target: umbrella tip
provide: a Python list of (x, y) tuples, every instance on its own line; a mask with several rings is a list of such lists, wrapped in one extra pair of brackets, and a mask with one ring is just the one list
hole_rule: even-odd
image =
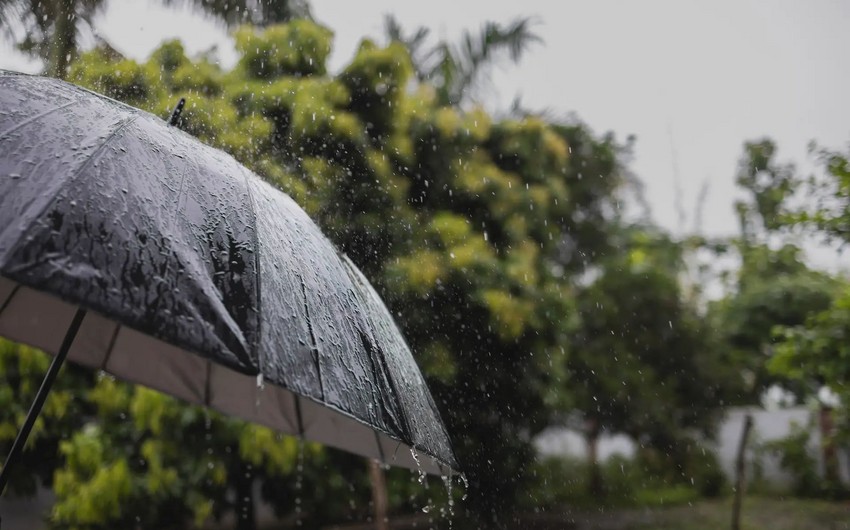
[(176, 125), (182, 112), (183, 108), (185, 104), (185, 98), (181, 97), (177, 104), (173, 110), (170, 117), (168, 121), (168, 125), (172, 126)]

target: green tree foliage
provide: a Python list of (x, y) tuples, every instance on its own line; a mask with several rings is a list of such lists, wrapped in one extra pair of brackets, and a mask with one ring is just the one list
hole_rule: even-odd
[(744, 151), (739, 164), (737, 183), (747, 193), (747, 198), (736, 203), (740, 221), (741, 235), (731, 243), (740, 256), (741, 264), (737, 272), (733, 293), (712, 306), (712, 318), (715, 328), (719, 330), (723, 343), (742, 372), (743, 380), (736, 403), (758, 403), (763, 392), (772, 385), (780, 385), (801, 398), (811, 391), (810, 386), (800, 384), (776, 372), (769, 371), (767, 365), (774, 353), (778, 341), (773, 332), (776, 327), (802, 325), (810, 315), (828, 308), (834, 296), (838, 283), (827, 274), (810, 269), (804, 262), (801, 249), (792, 242), (789, 229), (789, 200), (800, 187), (800, 180), (793, 165), (776, 162), (776, 145), (768, 139), (744, 143)]
[(770, 365), (772, 372), (801, 382), (811, 389), (824, 384), (840, 395), (843, 416), (837, 424), (846, 437), (850, 432), (850, 420), (847, 416), (847, 404), (850, 399), (850, 321), (850, 288), (845, 284), (832, 302), (825, 310), (813, 313), (800, 325), (784, 328), (777, 332), (779, 341), (778, 352)]
[(786, 201), (798, 187), (799, 183), (793, 164), (782, 164), (775, 161), (776, 144), (767, 138), (755, 141), (745, 142), (743, 155), (740, 160), (736, 182), (748, 195), (748, 201), (738, 201), (735, 205), (739, 215), (742, 239), (747, 243), (768, 232), (782, 228), (782, 213), (787, 206)]
[(229, 26), (234, 26), (242, 24), (251, 24), (257, 26), (264, 26), (284, 23), (303, 18), (311, 18), (309, 3), (305, 0), (160, 0), (166, 5), (187, 5), (197, 9), (222, 21)]
[[(830, 305), (817, 312), (812, 312), (806, 320), (784, 328), (778, 332), (780, 342), (777, 355), (772, 361), (770, 367), (774, 373), (797, 380), (811, 387), (824, 385), (839, 395), (841, 404), (839, 417), (836, 423), (840, 436), (846, 440), (850, 433), (850, 417), (847, 405), (850, 401), (850, 341), (850, 289), (846, 281), (835, 287), (835, 295)], [(814, 177), (808, 181), (807, 189), (812, 200), (806, 208), (788, 215), (790, 221), (804, 227), (815, 227), (830, 240), (844, 246), (850, 241), (850, 168), (847, 155), (836, 151), (813, 148), (824, 171), (820, 177)]]
[[(690, 439), (696, 431), (710, 436), (723, 404), (728, 399), (735, 373), (721, 350), (717, 348), (707, 323), (684, 295), (679, 278), (682, 268), (681, 247), (664, 236), (647, 229), (631, 228), (618, 240), (622, 253), (603, 261), (597, 278), (578, 293), (578, 311), (580, 323), (572, 339), (574, 355), (569, 357), (568, 363), (576, 405), (586, 422), (588, 442), (592, 445), (601, 430), (627, 433), (646, 451), (650, 451), (667, 463), (666, 467), (684, 472), (688, 464)], [(591, 488), (601, 490), (601, 484), (591, 482)]]
[[(66, 463), (55, 472), (54, 490), (58, 498), (50, 519), (57, 527), (86, 528), (138, 527), (147, 528), (183, 528), (234, 513), (238, 528), (255, 528), (255, 482), (261, 484), (260, 495), (284, 517), (295, 514), (296, 507), (305, 510), (305, 518), (318, 523), (328, 520), (327, 515), (344, 516), (335, 509), (340, 503), (331, 503), (328, 512), (320, 503), (328, 501), (327, 494), (345, 495), (341, 484), (333, 485), (319, 472), (327, 462), (327, 455), (313, 444), (302, 445), (295, 438), (281, 436), (264, 427), (227, 418), (199, 407), (191, 406), (145, 388), (126, 385), (103, 374), (85, 397), (95, 408), (85, 427), (60, 444), (59, 450)], [(300, 497), (302, 488), (309, 488), (310, 496)], [(307, 471), (296, 469), (308, 461)]]
[(810, 148), (822, 170), (822, 175), (812, 177), (806, 181), (808, 194), (813, 200), (809, 207), (793, 213), (789, 217), (791, 222), (818, 229), (831, 240), (845, 246), (850, 240), (850, 154), (821, 147), (813, 143)]
[[(62, 369), (27, 442), (18, 465), (12, 475), (7, 491), (12, 494), (26, 495), (33, 494), (38, 486), (49, 487), (53, 484), (53, 472), (60, 463), (59, 446), (68, 435), (81, 427), (91, 407), (78, 398), (78, 391), (91, 384), (94, 376), (77, 366), (67, 366)], [(51, 358), (37, 350), (0, 339), (0, 438), (0, 451), (4, 455), (8, 454), (19, 428), (22, 424), (49, 365)]]
[(29, 55), (43, 59), (48, 74), (64, 79), (69, 64), (78, 51), (78, 33), (81, 27), (91, 28), (91, 23), (95, 15), (105, 7), (104, 0), (0, 0), (0, 31), (6, 39), (14, 43), (18, 49)]
[(812, 387), (798, 383), (774, 371), (768, 370), (768, 364), (775, 352), (779, 339), (773, 334), (776, 327), (801, 325), (809, 316), (828, 308), (835, 294), (838, 282), (826, 274), (809, 269), (801, 260), (801, 250), (791, 244), (772, 251), (766, 244), (744, 248), (743, 266), (739, 272), (737, 292), (716, 304), (714, 308), (714, 322), (743, 376), (741, 391), (734, 401), (742, 403), (758, 403), (762, 393), (773, 384), (779, 385), (801, 398), (811, 393)]
[[(92, 21), (106, 6), (105, 0), (0, 0), (0, 34), (27, 55), (43, 59), (46, 74), (64, 79), (69, 65), (79, 52), (80, 32), (86, 32), (94, 37), (104, 49), (110, 46), (93, 31)], [(286, 22), (300, 18), (310, 18), (310, 11), (307, 2), (302, 0), (160, 0), (167, 5), (188, 5), (216, 18), (231, 27), (241, 24), (265, 25)]]

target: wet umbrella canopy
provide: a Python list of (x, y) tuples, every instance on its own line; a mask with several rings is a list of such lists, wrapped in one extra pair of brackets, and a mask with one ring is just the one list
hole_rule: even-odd
[(0, 71), (0, 335), (57, 354), (65, 341), (69, 360), (222, 412), (395, 465), (443, 474), (456, 466), (447, 435), (418, 367), (386, 307), (357, 268), (336, 250), (295, 202), (223, 153), (205, 145), (154, 116), (61, 81)]

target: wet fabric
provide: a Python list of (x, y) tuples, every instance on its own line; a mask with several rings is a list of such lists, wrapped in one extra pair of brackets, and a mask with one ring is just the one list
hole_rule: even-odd
[(61, 81), (0, 71), (0, 334), (54, 352), (76, 306), (90, 310), (68, 359), (218, 410), (394, 464), (417, 467), (411, 448), (434, 461), (421, 464), (428, 472), (446, 472), (456, 464), (444, 426), (411, 353), (386, 307), (355, 265), (339, 253), (295, 202), (223, 153), (205, 145), (154, 116)]

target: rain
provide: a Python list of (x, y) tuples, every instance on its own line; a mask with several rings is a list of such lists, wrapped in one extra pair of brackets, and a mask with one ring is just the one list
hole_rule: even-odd
[(850, 111), (844, 103), (850, 80), (842, 65), (848, 9), (839, 3), (657, 2), (639, 6), (618, 2), (424, 3), (237, 0), (8, 0), (0, 6), (0, 529), (451, 529), (848, 528), (850, 492), (850, 274), (843, 251), (850, 240)]

